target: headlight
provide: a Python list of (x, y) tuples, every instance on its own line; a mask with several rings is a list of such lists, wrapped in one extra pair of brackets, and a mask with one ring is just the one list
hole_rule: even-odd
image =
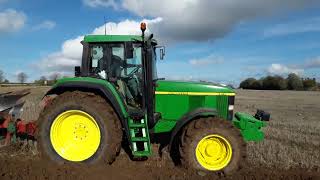
[(234, 103), (235, 101), (235, 96), (229, 96), (228, 99), (228, 118), (226, 119), (231, 120), (233, 119)]

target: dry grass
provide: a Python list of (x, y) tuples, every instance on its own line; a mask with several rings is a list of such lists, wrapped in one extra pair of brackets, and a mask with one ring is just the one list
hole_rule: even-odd
[[(236, 111), (243, 111), (253, 114), (257, 108), (265, 109), (271, 113), (272, 118), (267, 128), (264, 129), (266, 136), (264, 141), (257, 143), (248, 143), (248, 159), (250, 164), (254, 167), (258, 166), (288, 169), (293, 168), (320, 169), (320, 92), (313, 92), (273, 91), (250, 91), (238, 90), (236, 100)], [(39, 112), (38, 105), (43, 95), (48, 89), (48, 87), (31, 87), (31, 94), (25, 98), (26, 102), (22, 116), (28, 120), (33, 120), (37, 119)], [(21, 89), (16, 87), (10, 88), (0, 87), (0, 93)]]
[(320, 169), (320, 92), (304, 92), (282, 91), (238, 91), (237, 106), (239, 110), (253, 113), (251, 107), (266, 109), (271, 113), (272, 117), (271, 121), (268, 123), (268, 127), (264, 129), (266, 136), (265, 141), (258, 143), (248, 143), (248, 156), (250, 164), (275, 168), (281, 168), (288, 169), (293, 168)]

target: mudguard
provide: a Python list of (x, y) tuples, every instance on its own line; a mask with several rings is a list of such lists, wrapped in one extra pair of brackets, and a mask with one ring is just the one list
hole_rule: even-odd
[(185, 114), (181, 119), (177, 121), (177, 123), (173, 129), (170, 140), (169, 144), (169, 148), (171, 148), (173, 142), (175, 137), (181, 129), (182, 128), (189, 122), (196, 118), (201, 117), (217, 116), (218, 114), (217, 110), (216, 109), (206, 108), (199, 108)]
[(123, 100), (112, 84), (105, 80), (87, 77), (78, 77), (74, 78), (65, 78), (58, 81), (53, 87), (53, 88), (48, 91), (44, 97), (55, 94), (58, 95), (64, 93), (62, 92), (71, 91), (80, 91), (96, 93), (106, 99), (111, 105), (114, 109), (120, 120), (123, 128), (124, 127), (127, 133), (128, 131), (128, 126), (126, 122), (126, 120), (128, 117), (127, 109)]

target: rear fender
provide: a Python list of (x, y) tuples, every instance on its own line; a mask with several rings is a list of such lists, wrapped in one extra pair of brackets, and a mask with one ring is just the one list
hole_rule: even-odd
[(54, 95), (59, 95), (65, 92), (70, 91), (76, 91), (91, 92), (99, 95), (103, 97), (112, 106), (119, 118), (121, 122), (122, 126), (126, 131), (128, 134), (128, 127), (126, 121), (128, 117), (127, 109), (126, 108), (123, 100), (117, 92), (115, 88), (109, 83), (105, 81), (100, 83), (86, 82), (88, 81), (82, 82), (84, 81), (68, 81), (70, 82), (58, 83), (51, 89), (46, 93), (43, 99), (43, 103), (48, 104), (54, 97)]

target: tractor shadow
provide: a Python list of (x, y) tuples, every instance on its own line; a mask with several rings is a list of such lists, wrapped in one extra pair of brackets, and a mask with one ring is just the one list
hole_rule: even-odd
[[(169, 133), (160, 133), (156, 135), (151, 135), (150, 140), (151, 138), (151, 147), (153, 151), (154, 156), (159, 156), (160, 159), (171, 160), (172, 160), (175, 166), (177, 166), (181, 165), (181, 157), (179, 149), (179, 140), (178, 142), (179, 137), (174, 139), (171, 146), (170, 147), (170, 142), (171, 134)], [(130, 147), (129, 143), (127, 139), (123, 139), (122, 143), (122, 147), (125, 152), (132, 161), (144, 161), (148, 160), (148, 157), (140, 157), (138, 158), (133, 156)]]

